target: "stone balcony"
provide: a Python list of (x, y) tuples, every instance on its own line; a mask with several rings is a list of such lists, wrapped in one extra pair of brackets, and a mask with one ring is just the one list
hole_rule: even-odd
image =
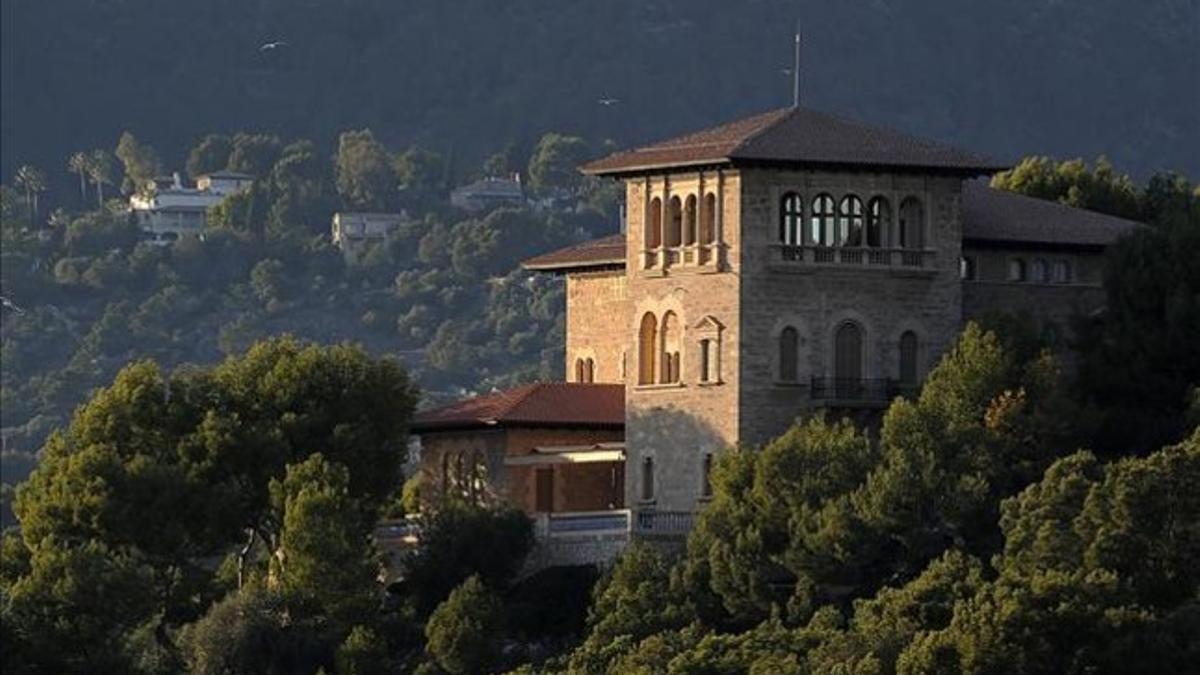
[(931, 276), (937, 272), (936, 251), (930, 249), (810, 246), (775, 244), (772, 248), (769, 265), (774, 270), (795, 273), (810, 273), (822, 269), (878, 271), (905, 276)]

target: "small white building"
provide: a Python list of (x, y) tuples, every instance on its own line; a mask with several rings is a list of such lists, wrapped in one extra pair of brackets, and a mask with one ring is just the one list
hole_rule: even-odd
[(145, 241), (166, 245), (186, 236), (200, 237), (206, 226), (207, 210), (228, 196), (249, 187), (254, 177), (244, 174), (222, 171), (199, 176), (195, 187), (185, 186), (178, 172), (169, 178), (155, 178), (149, 185), (145, 193), (130, 196), (130, 212), (138, 226), (142, 229)]
[(332, 218), (331, 238), (334, 245), (341, 249), (347, 262), (356, 263), (367, 248), (374, 244), (384, 244), (389, 241), (399, 224), (407, 218), (407, 213), (363, 212), (336, 212)]
[(510, 178), (487, 177), (453, 190), (450, 197), (452, 205), (470, 212), (478, 212), (502, 206), (521, 206), (526, 204), (526, 198), (520, 178), (520, 174), (515, 174)]

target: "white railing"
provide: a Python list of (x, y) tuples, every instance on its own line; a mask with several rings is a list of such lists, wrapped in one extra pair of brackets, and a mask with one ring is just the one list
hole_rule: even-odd
[(535, 516), (535, 535), (540, 539), (582, 538), (618, 536), (627, 536), (630, 530), (631, 512), (626, 509), (572, 512), (540, 513)]

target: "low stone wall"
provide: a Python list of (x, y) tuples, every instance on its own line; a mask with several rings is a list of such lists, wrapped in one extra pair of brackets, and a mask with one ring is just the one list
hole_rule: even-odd
[(605, 568), (611, 565), (628, 544), (630, 539), (628, 533), (610, 533), (612, 534), (578, 535), (567, 537), (538, 537), (517, 578), (523, 579), (545, 569), (557, 567), (592, 565)]

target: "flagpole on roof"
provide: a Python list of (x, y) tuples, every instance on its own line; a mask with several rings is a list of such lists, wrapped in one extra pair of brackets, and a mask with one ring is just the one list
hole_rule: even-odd
[(801, 50), (801, 43), (800, 22), (797, 20), (794, 42), (794, 62), (792, 71), (793, 75), (793, 107), (799, 107), (800, 103), (800, 72)]

